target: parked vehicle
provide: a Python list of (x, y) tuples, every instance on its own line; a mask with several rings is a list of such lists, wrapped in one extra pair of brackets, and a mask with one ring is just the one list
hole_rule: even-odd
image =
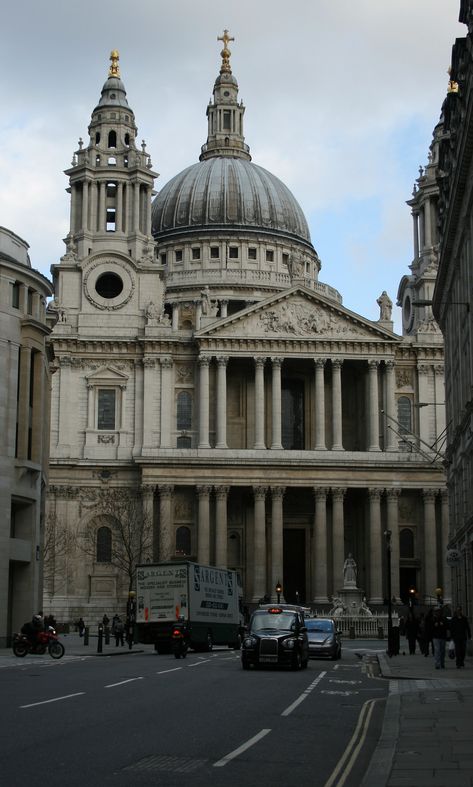
[(331, 618), (313, 618), (306, 621), (306, 625), (309, 644), (309, 657), (323, 657), (330, 658), (334, 660), (340, 659), (342, 654), (341, 637), (341, 632), (338, 630), (336, 622)]
[(200, 651), (211, 651), (214, 645), (223, 645), (238, 648), (243, 624), (240, 608), (239, 589), (237, 575), (234, 571), (184, 561), (141, 565), (137, 567), (137, 633), (139, 642), (154, 644), (158, 653), (169, 653), (172, 649), (172, 633), (176, 623), (182, 618), (187, 631), (189, 648)]
[(288, 666), (295, 670), (307, 668), (309, 653), (308, 638), (304, 616), (302, 608), (292, 605), (263, 605), (254, 611), (251, 617), (247, 633), (242, 642), (241, 657), (242, 668), (247, 670), (252, 666), (256, 668), (262, 666)]
[(32, 642), (27, 636), (21, 633), (14, 634), (12, 647), (14, 655), (18, 657), (25, 657), (28, 653), (32, 654), (42, 655), (48, 652), (53, 659), (61, 659), (64, 655), (65, 649), (62, 643), (58, 640), (58, 636), (55, 629), (50, 626), (46, 630), (38, 632), (36, 642)]

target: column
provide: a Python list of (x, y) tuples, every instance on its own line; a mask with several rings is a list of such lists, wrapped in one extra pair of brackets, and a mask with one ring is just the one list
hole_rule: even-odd
[(171, 485), (159, 485), (159, 509), (160, 513), (159, 532), (159, 560), (162, 561), (170, 560), (173, 553), (173, 540), (172, 535), (173, 525), (172, 508), (174, 487)]
[[(19, 353), (19, 375), (18, 398), (18, 414), (17, 455), (19, 459), (28, 459), (28, 432), (30, 419), (29, 416), (30, 404), (29, 400), (31, 367), (31, 351), (29, 347), (21, 346)], [(63, 371), (61, 367), (61, 376)]]
[(393, 427), (397, 418), (396, 414), (395, 391), (395, 366), (393, 361), (387, 361), (385, 365), (386, 373), (386, 412), (385, 427), (386, 431), (385, 438), (386, 451), (394, 451), (398, 450), (397, 437)]
[(337, 359), (332, 361), (332, 450), (343, 450), (342, 437), (342, 405), (341, 382), (341, 374), (342, 360)]
[(273, 601), (277, 600), (275, 589), (278, 582), (283, 584), (283, 499), (285, 487), (271, 487), (271, 500), (272, 504), (271, 525), (271, 581), (270, 596)]
[(369, 410), (368, 417), (369, 428), (368, 447), (369, 451), (380, 451), (379, 440), (379, 409), (378, 386), (378, 370), (379, 362), (371, 360), (368, 363), (369, 386), (368, 393), (368, 406)]
[(199, 448), (210, 448), (209, 437), (209, 373), (210, 357), (201, 355), (198, 359), (199, 371)]
[(173, 331), (177, 331), (179, 326), (179, 303), (174, 302), (172, 305), (172, 329)]
[(272, 438), (271, 449), (282, 449), (281, 434), (281, 368), (283, 359), (274, 357), (275, 358), (271, 358), (272, 366)]
[[(431, 428), (431, 410), (436, 408), (427, 407), (417, 408), (419, 421), (419, 436), (421, 440), (430, 445), (435, 441), (436, 437)], [(429, 374), (433, 368), (428, 364), (422, 363), (418, 365), (418, 392), (419, 402), (427, 403), (432, 401), (429, 384)], [(413, 423), (413, 430), (416, 428)]]
[(216, 448), (227, 448), (226, 430), (227, 426), (227, 385), (226, 374), (228, 357), (219, 356), (216, 358), (217, 366), (217, 433)]
[(46, 380), (44, 367), (45, 359), (41, 352), (34, 352), (32, 358), (32, 366), (31, 373), (33, 376), (32, 400), (30, 404), (32, 409), (31, 418), (31, 460), (39, 464), (42, 462), (43, 454), (43, 443), (45, 414), (44, 409)]
[(123, 183), (118, 181), (117, 186), (117, 190), (116, 213), (116, 231), (119, 232), (123, 231), (123, 225), (122, 221), (123, 213)]
[(430, 247), (432, 246), (431, 217), (431, 210), (430, 199), (427, 198), (424, 204), (425, 233), (425, 246)]
[(414, 250), (414, 260), (417, 260), (419, 257), (419, 242), (418, 219), (418, 214), (414, 212), (412, 213), (413, 221), (413, 228)]
[(133, 200), (133, 229), (136, 233), (140, 231), (140, 183), (134, 183)]
[(99, 201), (98, 222), (98, 226), (97, 228), (99, 232), (105, 231), (106, 227), (106, 211), (105, 207), (106, 203), (106, 184), (104, 180), (99, 183)]
[(430, 604), (435, 596), (435, 590), (439, 583), (437, 572), (436, 526), (435, 513), (435, 500), (437, 490), (427, 489), (423, 489), (424, 513), (424, 589), (425, 603)]
[(84, 179), (82, 186), (82, 230), (88, 230), (88, 197), (89, 183)]
[(265, 415), (264, 374), (265, 358), (255, 358), (255, 438), (254, 449), (265, 449)]
[(90, 212), (91, 218), (91, 230), (95, 232), (98, 227), (98, 213), (97, 208), (98, 188), (99, 184), (95, 182), (91, 182), (91, 208)]
[(159, 555), (159, 542), (156, 538), (154, 516), (154, 499), (155, 485), (149, 484), (143, 484), (141, 488), (142, 498), (142, 548), (139, 562), (144, 562), (150, 560), (155, 560)]
[(346, 488), (336, 488), (332, 490), (332, 543), (333, 565), (333, 594), (343, 587), (344, 547), (344, 508), (343, 503), (346, 492)]
[(254, 565), (253, 602), (257, 602), (266, 594), (266, 536), (265, 505), (266, 487), (253, 487), (254, 497)]
[(71, 441), (70, 436), (71, 421), (70, 404), (72, 397), (72, 366), (70, 356), (64, 356), (59, 359), (60, 367), (59, 392), (59, 418), (58, 441), (58, 448), (60, 445), (60, 457), (68, 457), (70, 453), (70, 445)]
[(315, 441), (314, 450), (326, 450), (325, 437), (325, 400), (324, 373), (325, 359), (315, 359)]
[(147, 236), (151, 236), (151, 193), (151, 189), (152, 188), (148, 187), (145, 192), (145, 222), (146, 224), (145, 229), (145, 233)]
[(202, 311), (202, 304), (201, 300), (196, 300), (195, 302), (194, 300), (195, 308), (195, 331), (199, 331), (201, 327)]
[(153, 434), (156, 429), (153, 404), (156, 393), (156, 387), (155, 370), (157, 363), (157, 359), (148, 357), (142, 359), (143, 369), (143, 447), (155, 447), (154, 443)]
[(226, 318), (227, 316), (228, 300), (226, 299), (222, 299), (224, 300), (220, 300), (220, 318)]
[(398, 509), (401, 490), (398, 488), (386, 490), (387, 500), (387, 528), (391, 533), (391, 587), (392, 595), (399, 603), (400, 595), (400, 563), (399, 540), (399, 514)]
[(216, 543), (215, 562), (216, 566), (223, 568), (227, 568), (227, 503), (229, 490), (228, 486), (215, 487), (216, 503)]
[(381, 496), (382, 490), (379, 488), (368, 488), (369, 500), (369, 510), (370, 544), (369, 548), (370, 560), (370, 603), (375, 604), (380, 604), (383, 602), (382, 587), (382, 549), (381, 524)]
[(95, 387), (87, 382), (87, 429), (94, 429), (94, 399)]
[(161, 421), (160, 425), (161, 431), (161, 435), (160, 446), (164, 448), (172, 447), (171, 433), (172, 431), (171, 427), (174, 423), (172, 411), (173, 389), (173, 362), (171, 357), (165, 357), (160, 360), (161, 366)]
[(446, 557), (449, 539), (449, 502), (447, 490), (440, 490), (441, 502), (441, 560), (443, 572), (443, 597), (445, 603), (451, 603), (452, 599), (452, 569), (446, 564)]
[(314, 603), (328, 603), (327, 570), (327, 524), (326, 501), (328, 490), (325, 488), (314, 487), (315, 509), (312, 543), (311, 564), (311, 582), (312, 594)]
[(197, 486), (196, 489), (198, 497), (198, 562), (207, 566), (210, 561), (210, 530), (209, 507), (209, 498), (211, 490), (211, 486)]

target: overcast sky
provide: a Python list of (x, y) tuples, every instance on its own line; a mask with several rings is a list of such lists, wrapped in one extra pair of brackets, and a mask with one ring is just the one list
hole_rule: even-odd
[[(459, 0), (291, 0), (240, 0), (231, 4), (208, 0), (143, 0), (135, 5), (126, 0), (18, 0), (10, 4), (0, 32), (0, 222), (29, 242), (32, 265), (49, 276), (49, 268), (66, 251), (62, 240), (68, 232), (69, 206), (64, 169), (69, 166), (79, 137), (86, 139), (89, 120), (108, 72), (110, 49), (119, 49), (121, 73), (139, 129), (139, 139), (145, 138), (155, 170), (159, 171), (158, 189), (180, 170), (196, 161), (208, 133), (205, 112), (220, 65), (218, 37), (226, 27), (234, 37), (231, 62), (245, 107), (245, 136), (254, 160), (286, 182), (302, 206), (309, 223), (312, 241), (323, 263), (319, 279), (339, 289), (347, 307), (373, 320), (380, 317), (376, 299), (385, 288), (395, 303), (398, 285), (412, 260), (412, 225), (407, 205), (419, 167), (427, 162), (428, 149), (446, 91), (451, 52), (455, 37), (466, 35), (466, 28), (458, 23)], [(400, 309), (395, 309), (396, 330), (400, 331)]]

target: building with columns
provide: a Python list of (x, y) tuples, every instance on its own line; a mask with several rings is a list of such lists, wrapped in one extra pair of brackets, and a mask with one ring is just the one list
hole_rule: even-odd
[[(385, 292), (379, 297), (380, 319), (374, 322), (345, 308), (339, 291), (318, 279), (321, 267), (302, 209), (286, 186), (275, 176), (252, 162), (243, 132), (244, 110), (230, 63), (229, 35), (223, 32), (220, 69), (207, 110), (208, 134), (198, 162), (176, 175), (152, 200), (155, 176), (145, 143), (137, 147), (137, 129), (119, 72), (118, 53), (112, 51), (110, 71), (90, 123), (87, 143), (80, 141), (69, 170), (71, 222), (66, 254), (53, 269), (56, 296), (52, 340), (58, 368), (53, 378), (49, 512), (59, 526), (75, 534), (78, 543), (61, 561), (61, 575), (46, 588), (45, 607), (62, 619), (122, 609), (126, 586), (109, 555), (114, 532), (104, 511), (103, 499), (132, 492), (139, 496), (144, 517), (153, 524), (152, 560), (190, 559), (235, 569), (241, 574), (245, 602), (252, 604), (265, 595), (275, 597), (275, 585), (281, 581), (286, 600), (325, 606), (343, 585), (343, 561), (350, 551), (358, 565), (358, 583), (372, 606), (382, 604), (387, 594), (385, 530), (391, 531), (393, 595), (405, 599), (411, 587), (429, 602), (440, 582), (449, 593), (443, 557), (448, 531), (445, 479), (436, 444), (444, 425), (443, 407), (423, 407), (423, 403), (444, 403), (443, 346), (438, 328), (423, 314), (405, 320), (403, 337), (393, 333), (392, 302)], [(409, 275), (400, 285), (404, 312), (409, 292), (424, 292), (430, 281), (424, 262), (437, 252), (432, 222), (423, 221)], [(96, 532), (96, 553), (85, 557), (79, 543), (89, 529)], [(417, 199), (424, 213), (431, 197), (425, 183), (418, 183)], [(415, 221), (422, 211), (412, 204)]]
[(45, 493), (48, 475), (50, 375), (46, 343), (49, 330), (46, 321), (46, 299), (52, 295), (52, 285), (44, 276), (31, 267), (27, 243), (10, 230), (0, 226), (0, 523), (0, 648), (10, 643), (11, 635), (42, 606), (42, 566)]

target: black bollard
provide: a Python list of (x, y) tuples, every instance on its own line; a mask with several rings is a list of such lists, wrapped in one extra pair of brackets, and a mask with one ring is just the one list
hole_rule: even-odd
[(83, 637), (84, 641), (84, 645), (87, 646), (89, 645), (89, 628), (87, 625), (84, 630), (84, 633)]
[(102, 653), (103, 651), (103, 625), (99, 623), (98, 630), (98, 631), (97, 653)]

